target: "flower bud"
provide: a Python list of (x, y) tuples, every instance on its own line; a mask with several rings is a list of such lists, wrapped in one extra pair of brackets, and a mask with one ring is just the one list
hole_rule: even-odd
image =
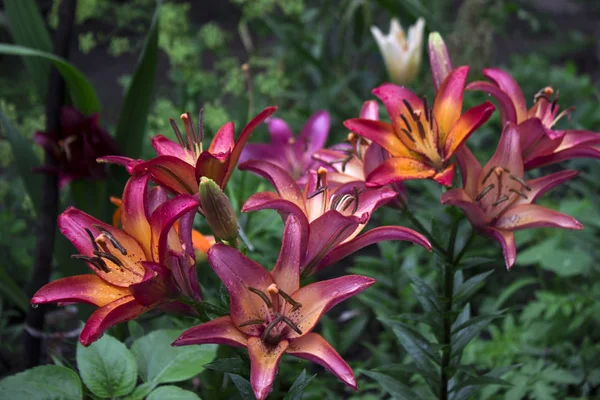
[(236, 216), (232, 206), (228, 198), (217, 184), (211, 178), (201, 177), (199, 188), (199, 193), (201, 205), (204, 211), (204, 215), (214, 235), (219, 238), (226, 241), (234, 241), (238, 236), (238, 225)]
[(440, 87), (444, 80), (453, 69), (451, 60), (444, 40), (438, 32), (433, 32), (429, 34), (428, 49), (430, 62), (430, 66), (433, 80), (436, 91)]

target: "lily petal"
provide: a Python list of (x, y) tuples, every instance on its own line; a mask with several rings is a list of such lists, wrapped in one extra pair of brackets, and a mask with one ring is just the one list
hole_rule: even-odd
[(311, 154), (324, 147), (329, 133), (330, 125), (330, 117), (328, 111), (318, 111), (311, 116), (302, 129), (298, 137), (299, 141), (302, 142), (307, 153)]
[(176, 289), (172, 282), (172, 276), (171, 272), (165, 265), (152, 262), (142, 262), (147, 271), (143, 281), (139, 283), (131, 285), (129, 288), (132, 294), (138, 303), (148, 307), (155, 306), (168, 300), (176, 294)]
[(292, 298), (303, 305), (295, 312), (289, 315), (290, 318), (302, 332), (301, 335), (293, 331), (289, 331), (287, 338), (293, 339), (307, 334), (312, 330), (322, 315), (339, 303), (363, 291), (373, 284), (375, 280), (368, 277), (357, 275), (348, 275), (339, 278), (316, 282), (303, 287), (292, 294)]
[(519, 132), (514, 124), (507, 123), (504, 128), (497, 148), (494, 154), (483, 169), (482, 172), (487, 174), (489, 170), (498, 167), (502, 167), (509, 171), (513, 176), (522, 177), (524, 171), (521, 153)]
[(288, 347), (288, 340), (283, 340), (274, 345), (267, 345), (259, 337), (249, 337), (247, 347), (251, 365), (250, 380), (255, 396), (257, 400), (264, 400), (271, 392), (275, 376), (280, 359)]
[(162, 135), (156, 135), (151, 139), (152, 145), (156, 152), (160, 157), (165, 155), (172, 156), (179, 158), (183, 160), (193, 160), (193, 157), (190, 151), (181, 146), (180, 144), (169, 139)]
[(433, 32), (429, 34), (428, 47), (428, 51), (433, 81), (435, 89), (438, 90), (453, 68), (446, 44), (441, 36), (438, 32)]
[(532, 189), (526, 192), (527, 194), (527, 200), (520, 197), (513, 203), (513, 207), (517, 205), (534, 203), (538, 198), (548, 191), (570, 179), (578, 175), (579, 171), (571, 170), (564, 170), (566, 171), (561, 171), (535, 179), (527, 181), (527, 185)]
[(463, 186), (466, 194), (474, 199), (477, 195), (478, 187), (478, 183), (477, 181), (481, 173), (482, 166), (470, 150), (465, 146), (463, 146), (457, 150), (456, 157), (458, 163), (460, 167)]
[(277, 145), (287, 145), (294, 136), (292, 131), (287, 123), (283, 119), (277, 118), (268, 118), (266, 121), (269, 132), (270, 133), (271, 143)]
[(343, 382), (354, 390), (358, 390), (353, 371), (350, 367), (335, 350), (321, 335), (312, 332), (292, 341), (287, 349), (286, 353), (296, 357), (314, 362), (324, 367), (331, 372)]
[(489, 119), (495, 109), (494, 105), (491, 102), (487, 101), (477, 106), (471, 108), (461, 115), (457, 122), (453, 126), (452, 130), (449, 132), (443, 145), (444, 152), (444, 156), (446, 160), (450, 159), (456, 150), (465, 143), (465, 142), (473, 132)]
[(527, 109), (524, 95), (516, 81), (507, 73), (498, 68), (490, 68), (488, 69), (483, 69), (483, 75), (494, 83), (509, 96), (512, 101), (516, 112), (517, 122), (523, 122), (527, 117)]
[(231, 122), (227, 122), (218, 130), (210, 144), (208, 151), (210, 153), (218, 159), (223, 160), (225, 154), (230, 154), (233, 149), (234, 145), (234, 124)]
[(529, 170), (540, 167), (550, 165), (574, 158), (589, 158), (600, 159), (600, 148), (596, 147), (575, 147), (546, 155), (534, 157), (525, 161), (525, 169)]
[(501, 245), (507, 269), (510, 270), (514, 264), (516, 260), (516, 246), (515, 242), (514, 233), (510, 231), (503, 230), (491, 228), (487, 228), (483, 230), (483, 233), (494, 238)]
[[(274, 283), (270, 273), (257, 263), (236, 250), (224, 244), (215, 244), (208, 250), (208, 260), (212, 268), (227, 288), (230, 296), (230, 307), (231, 317), (235, 325), (239, 326), (250, 320), (264, 319), (269, 310), (261, 297), (248, 288), (252, 288), (266, 293), (269, 286)], [(253, 325), (238, 328), (246, 334), (258, 336), (262, 334), (260, 327)]]
[(477, 81), (471, 83), (466, 86), (466, 91), (483, 91), (494, 97), (498, 103), (500, 110), (500, 114), (502, 123), (511, 122), (517, 125), (517, 116), (514, 104), (512, 100), (506, 92), (505, 92), (496, 85), (489, 82), (481, 81)]
[(431, 252), (431, 245), (427, 239), (421, 234), (411, 229), (398, 226), (385, 226), (372, 229), (367, 232), (360, 235), (354, 239), (338, 246), (328, 253), (316, 267), (314, 272), (317, 272), (324, 268), (337, 262), (351, 254), (365, 247), (382, 241), (397, 240), (412, 242), (422, 246)]
[(433, 108), (433, 114), (439, 128), (439, 143), (445, 143), (448, 135), (461, 116), (463, 100), (464, 88), (469, 70), (469, 66), (461, 66), (451, 71), (442, 84), (437, 92)]
[(445, 205), (447, 204), (462, 208), (466, 216), (473, 225), (478, 227), (486, 225), (489, 221), (489, 218), (483, 211), (463, 189), (455, 188), (443, 193), (441, 197), (441, 204)]
[(88, 319), (80, 335), (80, 341), (84, 346), (88, 346), (95, 341), (100, 338), (107, 329), (119, 323), (134, 319), (150, 309), (141, 305), (131, 296), (125, 296), (96, 310)]
[(379, 106), (377, 102), (373, 100), (369, 100), (364, 102), (359, 115), (361, 119), (378, 120), (379, 120)]
[(130, 295), (130, 291), (126, 288), (117, 287), (108, 283), (96, 275), (90, 274), (78, 275), (64, 278), (53, 281), (45, 285), (36, 292), (31, 300), (31, 304), (42, 304), (54, 302), (83, 302), (97, 306), (102, 307), (114, 301), (126, 296)]
[(205, 344), (222, 344), (234, 347), (247, 347), (247, 336), (237, 329), (230, 316), (223, 316), (202, 324), (193, 327), (184, 331), (181, 335), (172, 345), (177, 346)]
[(411, 152), (397, 136), (391, 124), (383, 122), (366, 119), (355, 118), (344, 121), (344, 126), (353, 132), (378, 144), (386, 150), (393, 156), (410, 156)]
[(455, 168), (455, 164), (450, 164), (448, 167), (441, 171), (436, 173), (432, 178), (433, 180), (442, 185), (447, 187), (451, 187), (454, 179)]
[(300, 189), (290, 174), (282, 168), (268, 161), (253, 160), (245, 163), (239, 166), (240, 170), (245, 171), (247, 170), (265, 178), (272, 184), (282, 198), (293, 203), (303, 210), (305, 209), (303, 196)]
[(154, 182), (168, 188), (175, 193), (180, 193), (195, 194), (197, 191), (198, 183), (195, 177), (195, 171), (194, 167), (185, 161), (173, 156), (160, 156), (151, 160), (135, 165), (130, 172), (132, 174), (149, 172)]
[(226, 182), (225, 178), (230, 167), (229, 158), (228, 160), (229, 153), (221, 153), (219, 157), (205, 151), (200, 154), (197, 161), (195, 169), (195, 177), (198, 182), (202, 177), (206, 177), (216, 182), (222, 189), (225, 188)]
[(131, 174), (133, 170), (133, 168), (144, 161), (140, 160), (134, 160), (134, 159), (122, 156), (102, 156), (104, 157), (99, 157), (95, 160), (99, 163), (105, 163), (118, 165), (122, 166), (126, 168), (127, 172)]
[(436, 171), (428, 165), (414, 159), (406, 157), (394, 157), (387, 160), (379, 166), (367, 176), (367, 185), (373, 187), (386, 185), (395, 182), (399, 182), (404, 180), (417, 179), (424, 179), (433, 177), (436, 173)]
[[(410, 112), (404, 103), (404, 99), (410, 104), (413, 110), (423, 110), (423, 101), (413, 92), (403, 87), (388, 83), (386, 83), (372, 90), (372, 93), (376, 96), (383, 102), (391, 121), (394, 126), (394, 130), (400, 132), (401, 123), (400, 114), (409, 115)], [(353, 132), (357, 132), (351, 129)]]
[(152, 258), (151, 249), (151, 239), (150, 226), (147, 217), (149, 215), (148, 206), (148, 198), (147, 194), (149, 178), (148, 174), (142, 175), (134, 175), (129, 179), (124, 188), (121, 206), (121, 219), (122, 229), (134, 238), (141, 244), (148, 259)]
[(572, 217), (550, 209), (534, 204), (527, 204), (509, 208), (497, 219), (495, 226), (500, 229), (513, 231), (531, 228), (535, 228), (552, 227), (575, 230), (583, 229), (583, 225)]
[(300, 283), (300, 276), (301, 258), (304, 254), (306, 250), (301, 247), (302, 241), (302, 229), (299, 220), (291, 214), (287, 219), (284, 230), (282, 239), (281, 250), (275, 266), (271, 272), (274, 280), (278, 287), (290, 294), (298, 290)]

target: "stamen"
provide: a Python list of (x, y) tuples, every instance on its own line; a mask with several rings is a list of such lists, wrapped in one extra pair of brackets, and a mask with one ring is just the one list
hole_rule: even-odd
[(76, 254), (71, 256), (72, 259), (81, 259), (92, 264), (93, 265), (98, 269), (103, 271), (107, 273), (111, 272), (110, 268), (107, 265), (101, 258), (95, 257), (91, 257), (80, 254)]
[(403, 102), (405, 106), (408, 110), (412, 118), (416, 121), (415, 114), (413, 109), (409, 102), (405, 99), (403, 99)]
[(423, 124), (422, 123), (419, 119), (417, 122), (417, 126), (419, 130), (419, 133), (422, 139), (424, 140), (426, 136), (426, 135)]
[(180, 116), (180, 119), (183, 121), (189, 147), (190, 150), (194, 151), (193, 129), (193, 127), (188, 117), (189, 113), (185, 113)]
[(88, 238), (89, 236), (91, 242), (94, 249), (94, 250), (98, 251), (99, 249), (95, 241), (95, 239), (93, 235), (89, 229), (90, 228), (84, 228), (84, 229), (88, 235)]
[(264, 320), (256, 319), (254, 320), (250, 320), (243, 323), (239, 325), (240, 329), (242, 327), (253, 325), (261, 325), (265, 323), (265, 321)]
[(266, 294), (259, 290), (252, 287), (248, 287), (248, 291), (249, 290), (259, 296), (265, 303), (269, 308), (272, 308), (272, 304), (270, 300)]
[(169, 122), (176, 136), (178, 141), (182, 148), (186, 149), (186, 145), (184, 140), (182, 134), (173, 118), (169, 118)]
[(524, 193), (511, 188), (510, 190), (509, 188), (509, 191), (514, 193), (518, 195), (524, 199), (527, 200), (528, 198)]
[(293, 298), (286, 293), (281, 290), (282, 289), (278, 289), (279, 295), (288, 303), (293, 306), (291, 312), (293, 312), (302, 307), (302, 304), (293, 299)]
[(285, 318), (281, 315), (280, 315), (270, 323), (265, 329), (261, 337), (262, 342), (266, 341), (266, 340), (272, 329), (284, 319)]
[(409, 124), (407, 119), (406, 118), (403, 114), (400, 114), (400, 118), (402, 119), (405, 124), (405, 125), (408, 130), (408, 131), (412, 133), (412, 129), (410, 124)]
[(116, 239), (109, 231), (98, 225), (93, 225), (96, 229), (100, 230), (104, 235), (119, 252), (123, 255), (127, 255), (127, 251), (126, 250)]
[(485, 183), (485, 182), (490, 176), (493, 172), (494, 172), (495, 168), (491, 168), (487, 173), (482, 180), (481, 184)]
[(108, 259), (109, 260), (120, 267), (124, 267), (123, 263), (118, 258), (113, 255), (109, 253), (97, 251), (95, 251), (92, 253), (99, 257)]
[(529, 191), (533, 190), (532, 189), (524, 180), (519, 177), (518, 177), (511, 174), (509, 175), (510, 179), (511, 179), (518, 182), (519, 183)]
[(510, 199), (509, 198), (509, 197), (505, 195), (493, 203), (492, 202), (492, 206), (496, 206)]
[(284, 316), (282, 316), (283, 318), (283, 322), (287, 325), (298, 334), (301, 335), (302, 335), (302, 330), (288, 318)]
[(483, 189), (481, 193), (476, 197), (476, 201), (480, 201), (484, 196), (492, 190), (495, 186), (494, 184), (490, 184), (490, 185)]
[(428, 106), (427, 97), (425, 96), (423, 96), (424, 109), (425, 113), (425, 118), (428, 122), (429, 120), (429, 110)]
[(203, 116), (203, 108), (201, 108), (199, 112), (198, 132), (199, 133), (198, 142), (200, 147), (201, 153), (202, 151), (202, 147), (204, 136)]
[(318, 188), (315, 191), (307, 196), (307, 199), (311, 199), (322, 193), (326, 191), (327, 188), (323, 186)]

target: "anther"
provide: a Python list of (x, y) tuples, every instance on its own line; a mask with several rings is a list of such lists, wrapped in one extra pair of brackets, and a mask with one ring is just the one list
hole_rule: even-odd
[(415, 140), (409, 131), (403, 128), (401, 128), (401, 129), (410, 140), (414, 143), (415, 143)]
[(111, 271), (110, 269), (102, 259), (97, 257), (91, 257), (79, 254), (76, 254), (71, 256), (72, 259), (80, 259), (85, 261), (88, 262), (93, 265), (98, 269), (103, 271), (104, 272), (108, 273)]
[(425, 96), (423, 96), (423, 100), (425, 116), (426, 120), (429, 120), (429, 110), (428, 106), (427, 97)]
[(127, 251), (126, 250), (116, 239), (109, 231), (98, 225), (93, 225), (96, 229), (100, 230), (104, 235), (119, 252), (123, 255), (127, 255)]
[(265, 323), (265, 321), (264, 320), (256, 319), (254, 320), (250, 320), (243, 323), (239, 325), (240, 329), (242, 327), (253, 325), (261, 325)]
[(405, 125), (409, 132), (412, 132), (412, 130), (411, 126), (406, 118), (403, 114), (400, 114), (400, 117), (403, 121)]
[(93, 254), (99, 257), (104, 258), (112, 262), (120, 267), (124, 266), (122, 262), (118, 258), (113, 255), (109, 253), (97, 251), (93, 251)]
[(483, 189), (481, 193), (477, 196), (475, 200), (478, 201), (480, 201), (488, 192), (492, 190), (495, 186), (494, 184), (490, 184), (490, 185)]
[(94, 250), (98, 251), (99, 249), (96, 242), (95, 243), (95, 239), (89, 228), (84, 228), (84, 229), (88, 235), (89, 238), (91, 242), (94, 249)]
[(311, 199), (322, 193), (326, 191), (327, 188), (325, 187), (319, 187), (312, 193), (307, 196), (307, 199)]
[(518, 182), (519, 183), (529, 191), (533, 190), (532, 189), (524, 180), (519, 177), (515, 176), (511, 174), (509, 177), (511, 179)]
[(189, 147), (190, 150), (194, 151), (193, 127), (189, 119), (189, 113), (185, 113), (180, 115), (180, 119), (183, 121)]
[(526, 200), (528, 199), (527, 195), (524, 194), (524, 193), (511, 188), (510, 190), (509, 188), (509, 191), (514, 193), (518, 195), (524, 199)]
[(272, 308), (272, 304), (270, 300), (266, 294), (259, 290), (252, 287), (248, 287), (248, 291), (249, 290), (259, 296), (265, 303), (269, 308)]
[(302, 304), (293, 299), (293, 298), (286, 293), (284, 292), (280, 289), (278, 289), (278, 294), (288, 303), (293, 306), (291, 312), (293, 312), (302, 307)]
[(184, 139), (183, 138), (182, 134), (173, 118), (169, 118), (169, 122), (173, 131), (174, 132), (176, 136), (178, 141), (182, 148), (186, 148), (186, 144)]
[(482, 180), (481, 184), (485, 183), (485, 182), (490, 176), (493, 172), (494, 172), (495, 168), (491, 168), (486, 174)]
[(492, 202), (492, 206), (496, 206), (510, 199), (509, 198), (509, 197), (505, 195), (503, 196), (493, 203)]
[(204, 137), (204, 133), (203, 116), (203, 108), (201, 108), (199, 112), (198, 132), (199, 134), (199, 143), (201, 147), (203, 142)]
[(410, 104), (406, 99), (403, 99), (403, 102), (405, 106), (408, 110), (411, 116), (416, 120), (414, 110)]
[(266, 341), (266, 340), (272, 329), (284, 319), (285, 318), (281, 315), (280, 315), (270, 323), (265, 329), (261, 337), (262, 342)]
[(420, 135), (423, 140), (425, 139), (426, 135), (423, 124), (422, 124), (420, 120), (418, 120), (417, 123), (417, 125), (419, 132)]
[(301, 335), (302, 335), (302, 330), (288, 318), (284, 316), (282, 316), (282, 321), (298, 334)]

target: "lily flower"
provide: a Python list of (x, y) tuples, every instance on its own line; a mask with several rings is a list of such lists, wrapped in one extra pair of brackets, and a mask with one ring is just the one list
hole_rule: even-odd
[(328, 172), (324, 167), (310, 172), (304, 192), (287, 171), (274, 164), (264, 161), (249, 161), (239, 166), (239, 170), (248, 170), (269, 180), (277, 192), (262, 192), (252, 195), (242, 207), (242, 212), (247, 212), (265, 209), (273, 209), (278, 211), (284, 221), (290, 213), (297, 218), (302, 229), (302, 265), (303, 275), (309, 275), (336, 262), (365, 246), (385, 240), (408, 240), (431, 250), (430, 244), (424, 236), (408, 228), (397, 226), (377, 227), (359, 236), (365, 227), (373, 211), (392, 199), (397, 195), (391, 188), (370, 189), (365, 187), (364, 183), (354, 182), (339, 186), (333, 191), (328, 186)]
[(320, 334), (311, 332), (323, 314), (342, 301), (361, 292), (373, 284), (375, 280), (366, 276), (352, 275), (314, 283), (300, 288), (301, 246), (302, 228), (300, 223), (293, 215), (286, 220), (281, 249), (276, 265), (270, 272), (235, 249), (222, 244), (216, 244), (208, 251), (208, 259), (211, 266), (227, 288), (230, 296), (230, 314), (186, 330), (174, 343), (175, 346), (212, 343), (247, 348), (251, 365), (250, 380), (257, 400), (264, 400), (270, 393), (281, 356), (285, 353), (320, 364), (330, 371), (349, 387), (358, 390), (352, 369)]
[(114, 139), (99, 123), (99, 113), (87, 117), (73, 107), (62, 107), (60, 111), (60, 132), (36, 132), (34, 136), (35, 143), (52, 153), (59, 163), (58, 169), (50, 170), (39, 169), (44, 172), (55, 173), (59, 175), (59, 184), (61, 188), (73, 180), (89, 178), (105, 178), (105, 167), (94, 160), (99, 157), (112, 154), (118, 154), (118, 148)]
[(390, 153), (391, 157), (376, 168), (367, 176), (367, 185), (372, 186), (381, 186), (410, 179), (432, 179), (445, 186), (450, 186), (454, 176), (454, 165), (451, 161), (452, 156), (465, 142), (471, 134), (489, 118), (495, 108), (492, 103), (487, 101), (462, 113), (463, 92), (469, 68), (464, 66), (453, 70), (446, 78), (438, 91), (432, 108), (429, 108), (425, 98), (421, 99), (408, 89), (391, 84), (385, 84), (372, 91), (384, 103), (391, 120), (391, 124), (367, 119), (351, 119), (344, 122), (345, 126), (352, 131), (378, 144)]
[(309, 118), (299, 134), (295, 137), (288, 125), (284, 120), (277, 118), (268, 118), (266, 121), (271, 138), (271, 144), (247, 144), (244, 148), (240, 159), (240, 163), (250, 160), (258, 160), (269, 161), (291, 172), (292, 176), (298, 180), (306, 176), (307, 171), (315, 167), (315, 161), (311, 158), (314, 153), (323, 148), (327, 140), (330, 127), (330, 117), (327, 111), (318, 111)]
[[(200, 301), (200, 291), (196, 277), (195, 264), (172, 227), (175, 221), (187, 215), (194, 215), (199, 203), (192, 196), (182, 195), (165, 202), (159, 201), (147, 195), (148, 176), (132, 176), (124, 188), (121, 219), (123, 228), (119, 229), (104, 223), (81, 211), (70, 207), (58, 217), (58, 229), (70, 240), (80, 253), (72, 257), (85, 261), (95, 274), (85, 274), (58, 279), (44, 286), (36, 292), (31, 300), (31, 304), (83, 302), (99, 307), (88, 319), (80, 335), (80, 342), (86, 346), (99, 339), (107, 329), (121, 322), (135, 318), (155, 307), (191, 311), (175, 300), (182, 294)], [(182, 234), (183, 243), (189, 243), (188, 239)]]
[(523, 162), (521, 157), (519, 131), (512, 123), (508, 123), (504, 129), (496, 152), (483, 168), (466, 146), (459, 151), (458, 158), (463, 178), (463, 188), (451, 189), (442, 195), (441, 202), (462, 208), (473, 226), (480, 232), (493, 238), (501, 244), (507, 268), (511, 269), (516, 259), (516, 248), (513, 231), (532, 228), (553, 227), (576, 230), (584, 228), (579, 222), (571, 217), (533, 203), (544, 193), (576, 175), (578, 171), (562, 171), (536, 179), (525, 181), (523, 177), (524, 171)]
[(172, 128), (179, 142), (173, 142), (160, 134), (152, 138), (152, 145), (159, 156), (148, 161), (135, 160), (124, 157), (102, 157), (97, 161), (119, 164), (125, 166), (130, 174), (140, 174), (149, 173), (153, 181), (169, 189), (174, 193), (189, 194), (193, 195), (197, 193), (200, 178), (204, 176), (211, 179), (224, 189), (235, 169), (247, 139), (254, 129), (268, 117), (276, 111), (277, 107), (267, 107), (245, 126), (237, 140), (234, 140), (234, 124), (229, 122), (222, 126), (215, 135), (208, 149), (204, 151), (202, 142), (204, 134), (201, 119), (197, 130), (191, 116), (188, 112), (181, 115), (185, 130), (185, 137), (181, 132), (174, 120), (170, 120)]
[(401, 85), (406, 85), (410, 83), (417, 77), (421, 67), (423, 35), (425, 23), (424, 18), (419, 18), (415, 24), (409, 27), (407, 36), (396, 18), (391, 21), (389, 34), (385, 36), (379, 28), (375, 26), (371, 26), (371, 31), (376, 41), (381, 53), (389, 75), (392, 82)]
[(521, 137), (521, 150), (523, 157), (525, 170), (528, 170), (556, 163), (573, 158), (579, 158), (586, 157), (600, 159), (600, 133), (582, 130), (558, 130), (553, 127), (563, 117), (569, 115), (572, 108), (567, 108), (560, 112), (560, 108), (558, 104), (559, 93), (550, 87), (544, 88), (534, 96), (534, 105), (527, 111), (525, 98), (521, 89), (515, 80), (507, 73), (497, 68), (483, 69), (483, 75), (492, 82), (479, 81), (469, 84), (466, 90), (479, 90), (489, 93), (498, 101), (502, 120), (504, 124), (510, 123), (517, 124)]

